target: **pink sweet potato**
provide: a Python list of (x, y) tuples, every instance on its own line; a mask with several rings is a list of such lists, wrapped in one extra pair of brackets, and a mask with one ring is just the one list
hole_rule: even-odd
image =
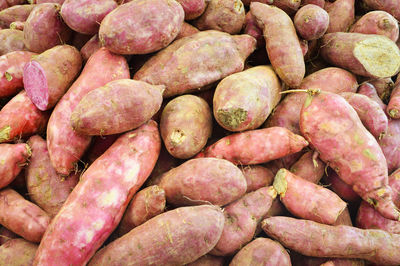
[(176, 40), (193, 35), (194, 34), (199, 32), (199, 30), (195, 27), (188, 23), (184, 22), (183, 23), (180, 31), (175, 39)]
[(390, 97), (389, 103), (388, 103), (386, 111), (391, 118), (396, 119), (400, 119), (400, 77), (398, 77), (395, 84), (391, 94)]
[(29, 146), (25, 144), (21, 143), (19, 144), (0, 144), (0, 163), (1, 161), (0, 170), (0, 188), (3, 188), (10, 184), (17, 176), (20, 172), (22, 168), (26, 164), (28, 160), (31, 155), (31, 150)]
[(388, 121), (388, 131), (378, 142), (385, 156), (387, 164), (389, 174), (400, 167), (400, 148), (399, 150), (400, 144), (400, 120), (392, 119)]
[(322, 8), (324, 8), (325, 4), (325, 0), (301, 0), (301, 6), (306, 6), (304, 5), (311, 4), (316, 5)]
[(215, 256), (207, 254), (206, 254), (195, 261), (185, 265), (188, 266), (224, 266), (225, 264), (224, 265), (225, 258), (223, 257)]
[(329, 15), (329, 26), (326, 33), (343, 32), (347, 32), (350, 26), (353, 24), (355, 16), (355, 0), (337, 0), (332, 3), (327, 0), (324, 7)]
[(274, 175), (271, 170), (262, 166), (258, 165), (252, 165), (254, 166), (249, 166), (241, 167), (241, 170), (246, 180), (247, 186), (246, 194), (247, 193), (248, 193), (256, 190), (263, 187), (271, 185), (274, 179)]
[[(184, 18), (184, 12), (182, 6), (174, 0), (137, 0), (121, 5), (108, 14), (103, 20), (100, 26), (99, 33), (100, 43), (111, 51), (120, 54), (145, 54), (157, 51), (167, 46), (173, 41), (180, 31)], [(125, 23), (120, 23), (122, 19)]]
[(202, 0), (177, 0), (182, 7), (184, 11), (185, 16), (185, 20), (192, 20), (197, 18), (203, 14), (207, 6), (208, 1)]
[(11, 26), (9, 25), (13, 22), (17, 22), (17, 21), (21, 22), (25, 22), (29, 16), (31, 12), (35, 7), (37, 5), (17, 5), (12, 7), (11, 7), (1, 11), (0, 14), (0, 27), (7, 28)]
[(15, 95), (20, 90), (24, 88), (23, 79), (23, 68), (31, 59), (35, 54), (27, 51), (14, 51), (16, 52), (11, 52), (0, 57), (0, 97), (6, 97)]
[(322, 57), (328, 62), (336, 66), (350, 70), (352, 73), (367, 77), (376, 78), (384, 78), (393, 76), (400, 71), (400, 51), (394, 42), (385, 36), (368, 34), (354, 33), (337, 32), (333, 33), (325, 34), (322, 39), (321, 50)]
[(212, 129), (212, 114), (209, 106), (205, 100), (197, 96), (191, 95), (182, 95), (171, 100), (164, 108), (161, 116), (160, 125), (160, 132), (165, 146), (170, 154), (176, 158), (185, 159), (192, 157), (202, 150), (206, 144), (209, 137), (211, 137)]
[(45, 130), (49, 116), (49, 112), (43, 112), (36, 108), (35, 106), (28, 97), (26, 91), (22, 91), (15, 96), (1, 109), (0, 114), (0, 143), (13, 141), (15, 139), (28, 137), (32, 135), (37, 133), (41, 133)]
[(25, 23), (24, 30), (24, 43), (29, 50), (33, 52), (41, 53), (57, 45), (65, 43), (70, 37), (72, 32), (61, 19), (59, 13), (61, 6), (57, 4), (46, 3), (46, 4), (37, 5), (30, 14)]
[(27, 1), (25, 0), (6, 0), (9, 6), (11, 7), (17, 5), (21, 5), (25, 3)]
[(11, 189), (5, 189), (0, 192), (0, 224), (29, 241), (34, 242), (40, 242), (41, 239), (50, 222), (50, 217), (41, 209), (36, 205), (26, 200), (19, 194), (15, 191)]
[(13, 239), (9, 241), (5, 244), (0, 247), (0, 265), (24, 266), (32, 265), (35, 254), (37, 250), (38, 246), (21, 238)]
[(82, 60), (79, 52), (75, 47), (68, 45), (58, 45), (47, 50), (39, 55), (34, 57), (30, 62), (25, 65), (23, 77), (24, 87), (28, 96), (38, 109), (43, 111), (48, 110), (55, 106), (58, 101), (65, 93), (80, 71), (82, 66)]
[(95, 34), (98, 32), (101, 22), (105, 16), (118, 6), (114, 0), (104, 0), (100, 1), (92, 0), (65, 0), (61, 8), (61, 15), (66, 24), (72, 29), (77, 32), (90, 35), (91, 34)]
[(111, 243), (97, 253), (90, 262), (88, 266), (105, 265), (115, 266), (120, 265), (183, 265), (194, 261), (207, 253), (214, 247), (221, 235), (224, 224), (224, 216), (220, 208), (215, 206), (204, 205), (192, 207), (182, 207), (159, 215), (139, 226), (135, 228), (127, 234)]
[(129, 204), (125, 212), (118, 229), (118, 233), (122, 235), (126, 234), (134, 228), (144, 223), (154, 217), (164, 212), (166, 203), (165, 193), (164, 190), (156, 185), (145, 188), (137, 193), (133, 198)]
[(366, 82), (368, 83), (364, 83), (359, 86), (357, 93), (364, 95), (368, 97), (372, 100), (379, 104), (380, 108), (385, 111), (386, 109), (386, 104), (384, 104), (382, 100), (377, 93), (377, 91), (375, 87), (370, 83)]
[(245, 245), (252, 240), (256, 233), (257, 226), (268, 211), (273, 201), (276, 196), (276, 192), (273, 187), (264, 187), (252, 192), (248, 193), (236, 201), (224, 207), (225, 222), (222, 234), (220, 238), (210, 254), (224, 256), (234, 254)]
[(14, 23), (13, 21), (10, 25), (10, 29), (23, 31), (25, 23), (26, 22), (16, 21)]
[(282, 88), (279, 80), (271, 66), (257, 66), (238, 73), (233, 74), (223, 79), (218, 85), (215, 91), (213, 101), (213, 108), (214, 116), (219, 125), (228, 130), (236, 132), (255, 129), (261, 126), (281, 99), (281, 93)]
[(32, 137), (27, 141), (32, 150), (32, 155), (28, 166), (25, 172), (26, 184), (30, 198), (40, 207), (49, 214), (50, 217), (54, 217), (57, 213), (79, 180), (79, 174), (73, 174), (65, 178), (58, 175), (51, 164), (47, 148), (46, 141), (37, 135)]
[(133, 195), (137, 192), (151, 172), (158, 157), (161, 144), (157, 126), (153, 120), (133, 131), (129, 131), (123, 135), (100, 157), (86, 170), (57, 215), (52, 221), (41, 242), (33, 265), (63, 265), (67, 264), (80, 265), (85, 265), (116, 227), (120, 221), (125, 210)]
[[(250, 10), (259, 25), (263, 30), (263, 34), (266, 41), (266, 48), (271, 64), (278, 75), (289, 87), (298, 87), (300, 84), (305, 74), (305, 64), (299, 40), (297, 36), (295, 28), (292, 21), (288, 15), (280, 9), (275, 7), (260, 3), (254, 2), (250, 4)], [(296, 2), (300, 4), (300, 0)], [(277, 20), (281, 23), (276, 23)]]
[(27, 50), (24, 43), (24, 35), (22, 31), (10, 29), (4, 29), (0, 30), (0, 55), (4, 55), (11, 52), (16, 51), (22, 51)]
[[(71, 113), (84, 95), (93, 90), (104, 85), (113, 80), (129, 78), (129, 67), (124, 57), (113, 54), (103, 47), (95, 53), (88, 61), (78, 79), (73, 84), (56, 106), (51, 115), (47, 129), (47, 141), (50, 157), (53, 165), (57, 172), (61, 174), (68, 175), (74, 168), (74, 164), (79, 160), (90, 143), (91, 137), (77, 134), (70, 125), (70, 121)], [(59, 132), (63, 132), (61, 135)]]
[(13, 232), (2, 226), (0, 228), (0, 246), (7, 242), (8, 241), (12, 239), (19, 238), (19, 236)]
[(93, 54), (102, 47), (99, 39), (97, 34), (96, 34), (88, 41), (85, 44), (81, 49), (80, 51), (83, 61), (86, 62), (90, 57)]
[(244, 29), (244, 33), (249, 35), (253, 37), (257, 40), (257, 48), (265, 47), (265, 40), (263, 34), (263, 30), (259, 27), (258, 26), (256, 20), (252, 14), (251, 12), (247, 12), (246, 17), (245, 15)]
[(301, 0), (273, 0), (272, 5), (273, 5), (281, 9), (290, 15), (294, 14), (299, 8), (301, 3)]
[(368, 13), (363, 16), (350, 28), (350, 32), (362, 33), (367, 34), (375, 34), (387, 36), (387, 37), (395, 42), (399, 39), (399, 28), (397, 20), (393, 16), (386, 12), (377, 10), (378, 11), (372, 11)]
[(339, 196), (344, 200), (348, 202), (358, 202), (360, 199), (359, 195), (355, 192), (354, 191), (352, 187), (344, 182), (333, 170), (330, 170), (326, 176), (324, 177), (325, 181), (326, 184)]
[(366, 201), (372, 205), (386, 218), (396, 220), (400, 220), (400, 213), (392, 201), (391, 190), (388, 184), (388, 173), (385, 156), (374, 137), (365, 128), (362, 124), (356, 112), (344, 98), (336, 94), (327, 92), (323, 92), (313, 96), (309, 95), (301, 111), (300, 126), (301, 131), (305, 137), (314, 147), (320, 153), (320, 158), (336, 171), (341, 179), (346, 183), (352, 187), (354, 191), (358, 194)]
[(387, 12), (394, 16), (397, 20), (400, 20), (400, 9), (398, 8), (400, 5), (400, 0), (363, 0), (362, 2), (372, 9), (382, 10)]
[(301, 156), (297, 162), (293, 164), (290, 168), (290, 172), (291, 172), (297, 176), (302, 178), (312, 183), (318, 184), (318, 183), (323, 176), (325, 172), (325, 167), (326, 167), (325, 163), (320, 160), (317, 153), (313, 151), (308, 151)]
[(208, 147), (196, 157), (213, 157), (225, 159), (236, 164), (247, 165), (264, 163), (273, 160), (298, 152), (308, 145), (308, 142), (302, 137), (293, 133), (285, 128), (281, 127), (272, 127), (263, 129), (252, 130), (234, 134), (225, 137)]
[(115, 135), (99, 136), (95, 136), (92, 141), (90, 146), (86, 153), (84, 161), (88, 163), (89, 165), (92, 163), (106, 151), (116, 140), (120, 135), (121, 134), (113, 134)]
[[(240, 35), (232, 36), (223, 32), (208, 30), (210, 31), (203, 31), (176, 41), (155, 55), (143, 65), (141, 69), (135, 73), (134, 79), (144, 81), (153, 84), (161, 84), (166, 86), (164, 93), (165, 98), (198, 90), (198, 89), (221, 79), (231, 74), (244, 70), (244, 61), (255, 49), (256, 40), (252, 37), (248, 35)], [(165, 66), (163, 68), (159, 67), (161, 65)]]
[(329, 24), (329, 16), (327, 12), (319, 6), (313, 5), (307, 5), (300, 8), (296, 13), (294, 20), (294, 24), (298, 33), (303, 39), (308, 40), (313, 40), (318, 39), (324, 35), (328, 28)]
[[(198, 158), (189, 160), (165, 173), (161, 178), (159, 185), (165, 192), (167, 202), (176, 206), (197, 205), (208, 203), (221, 206), (225, 205), (243, 196), (246, 191), (246, 180), (239, 168), (226, 160), (214, 158)], [(208, 185), (213, 183), (213, 186)]]
[(242, 248), (234, 257), (229, 265), (230, 266), (250, 266), (254, 265), (275, 266), (291, 266), (290, 256), (283, 246), (280, 243), (267, 238), (257, 238)]

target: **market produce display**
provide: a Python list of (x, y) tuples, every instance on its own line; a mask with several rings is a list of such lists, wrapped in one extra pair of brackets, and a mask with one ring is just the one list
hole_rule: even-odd
[(0, 266), (94, 266), (157, 265), (180, 266), (399, 266), (400, 259), (400, 0), (0, 0)]

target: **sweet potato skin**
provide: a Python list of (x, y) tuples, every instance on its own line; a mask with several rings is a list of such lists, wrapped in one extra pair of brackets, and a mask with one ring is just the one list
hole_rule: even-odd
[(176, 40), (193, 35), (194, 34), (199, 32), (199, 30), (195, 27), (188, 23), (184, 22), (183, 23), (180, 31), (175, 39)]
[(391, 118), (396, 119), (400, 119), (400, 78), (397, 78), (396, 83), (395, 83), (391, 94), (390, 97), (389, 103), (388, 103), (386, 111)]
[(0, 188), (3, 188), (10, 184), (18, 175), (21, 171), (23, 166), (27, 163), (29, 158), (31, 155), (31, 150), (29, 146), (20, 142), (19, 144), (0, 144), (0, 162), (2, 162), (0, 166)]
[(7, 241), (12, 239), (19, 238), (19, 236), (13, 232), (2, 226), (0, 228), (0, 246), (7, 242)]
[(4, 55), (11, 52), (16, 51), (23, 51), (27, 50), (24, 43), (24, 35), (22, 31), (10, 29), (4, 29), (0, 30), (0, 55)]
[(379, 96), (376, 89), (372, 84), (367, 82), (360, 85), (360, 86), (358, 89), (357, 93), (364, 95), (368, 97), (372, 100), (379, 104), (382, 110), (386, 111), (386, 104), (384, 104), (382, 100)]
[(388, 131), (378, 142), (385, 156), (387, 164), (389, 174), (400, 167), (400, 150), (396, 147), (399, 147), (400, 143), (400, 120), (392, 119), (388, 121)]
[(204, 0), (177, 0), (182, 7), (184, 11), (185, 16), (185, 20), (192, 20), (197, 18), (203, 14), (207, 7), (207, 2)]
[(93, 54), (102, 47), (99, 39), (97, 34), (96, 34), (81, 48), (80, 52), (83, 60), (85, 63), (90, 57)]
[(332, 170), (330, 170), (326, 176), (324, 178), (326, 182), (334, 192), (344, 200), (348, 202), (358, 202), (360, 199), (359, 195), (355, 192), (354, 191), (352, 187), (344, 182), (337, 174), (337, 173)]
[(327, 12), (319, 6), (313, 5), (307, 5), (300, 8), (296, 13), (294, 20), (294, 24), (297, 31), (303, 39), (308, 40), (314, 40), (318, 39), (324, 35), (328, 28), (329, 24), (329, 16)]
[(37, 245), (27, 241), (21, 238), (12, 239), (0, 247), (0, 264), (3, 265), (21, 266), (32, 265), (33, 260), (38, 247)]
[(374, 9), (386, 11), (387, 12), (394, 16), (397, 20), (400, 20), (400, 11), (398, 8), (400, 4), (400, 1), (398, 0), (363, 0), (364, 3), (369, 7)]
[(318, 154), (313, 151), (308, 151), (301, 156), (297, 162), (293, 164), (290, 168), (290, 172), (291, 172), (297, 176), (302, 178), (312, 183), (317, 184), (324, 175), (326, 166), (324, 162), (323, 162), (318, 158)]
[(29, 16), (29, 15), (36, 5), (17, 5), (12, 7), (11, 7), (4, 10), (0, 12), (0, 27), (5, 28), (9, 28), (11, 23), (16, 21), (25, 22)]
[[(41, 242), (33, 265), (76, 264), (74, 265), (83, 265), (88, 262), (95, 252), (103, 243), (116, 227), (120, 221), (128, 203), (150, 174), (159, 154), (161, 143), (158, 131), (157, 125), (153, 120), (135, 130), (124, 134), (100, 157), (86, 170), (57, 215), (52, 221)], [(66, 254), (65, 250), (70, 250)]]
[(263, 187), (271, 185), (274, 179), (274, 175), (272, 171), (267, 168), (260, 165), (254, 165), (252, 166), (248, 166), (242, 167), (240, 168), (246, 180), (247, 186), (246, 194), (247, 193), (248, 193), (259, 189)]
[(257, 48), (265, 47), (265, 40), (263, 35), (263, 31), (257, 24), (256, 20), (252, 14), (251, 12), (247, 12), (245, 18), (244, 29), (244, 33), (249, 35), (253, 37), (257, 40)]
[(370, 80), (369, 83), (374, 86), (379, 96), (385, 104), (387, 104), (389, 100), (390, 96), (394, 86), (394, 83), (390, 76), (389, 78), (385, 78)]
[[(90, 143), (91, 137), (77, 134), (70, 125), (70, 117), (72, 112), (82, 97), (91, 91), (108, 83), (113, 80), (129, 78), (129, 68), (125, 58), (121, 56), (113, 54), (104, 48), (101, 48), (89, 59), (79, 77), (72, 85), (67, 92), (58, 103), (51, 115), (47, 129), (47, 141), (50, 157), (53, 165), (57, 172), (61, 174), (68, 175), (74, 169), (74, 165), (83, 154)], [(102, 75), (97, 75), (101, 69)], [(63, 135), (58, 133), (63, 131)]]
[(304, 6), (308, 4), (313, 4), (318, 6), (322, 8), (324, 8), (325, 4), (325, 0), (302, 0), (301, 3), (302, 6)]
[(223, 266), (224, 264), (225, 258), (223, 257), (215, 256), (207, 254), (206, 254), (195, 261), (185, 265), (188, 266)]
[(337, 0), (332, 3), (327, 0), (324, 7), (329, 15), (329, 26), (326, 33), (341, 32), (347, 32), (349, 28), (353, 23), (355, 18), (355, 0)]

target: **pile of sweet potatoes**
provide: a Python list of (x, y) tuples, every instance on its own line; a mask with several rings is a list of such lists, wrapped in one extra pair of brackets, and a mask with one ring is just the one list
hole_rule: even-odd
[(400, 265), (400, 40), (399, 36), (400, 0), (124, 0), (0, 0), (0, 265), (70, 266), (99, 265), (253, 265)]

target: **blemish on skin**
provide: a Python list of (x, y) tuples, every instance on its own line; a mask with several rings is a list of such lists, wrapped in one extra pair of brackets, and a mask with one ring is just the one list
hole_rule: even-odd
[(102, 194), (99, 199), (99, 203), (100, 207), (108, 207), (117, 203), (119, 199), (119, 195), (120, 193), (118, 189), (115, 188)]

